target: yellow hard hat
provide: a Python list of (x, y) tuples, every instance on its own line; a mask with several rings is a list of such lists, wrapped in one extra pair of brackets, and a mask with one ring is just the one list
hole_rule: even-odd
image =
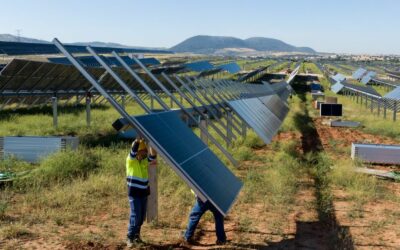
[(147, 146), (145, 141), (144, 140), (140, 140), (139, 143), (138, 151), (146, 151), (147, 153)]

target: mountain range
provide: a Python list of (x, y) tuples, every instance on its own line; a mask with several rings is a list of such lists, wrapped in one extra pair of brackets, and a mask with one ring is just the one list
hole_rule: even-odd
[(311, 48), (307, 47), (297, 47), (286, 43), (280, 40), (271, 38), (259, 37), (254, 37), (246, 39), (241, 39), (233, 37), (217, 36), (209, 36), (199, 35), (187, 39), (171, 48), (172, 51), (177, 52), (186, 52), (206, 54), (212, 54), (217, 53), (221, 50), (232, 49), (236, 49), (258, 51), (283, 52), (296, 52), (313, 54), (317, 52)]

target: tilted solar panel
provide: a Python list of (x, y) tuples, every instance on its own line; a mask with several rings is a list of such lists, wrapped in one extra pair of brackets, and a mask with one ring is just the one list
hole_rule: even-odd
[(233, 204), (242, 186), (241, 182), (215, 155), (180, 119), (176, 112), (172, 111), (157, 113), (134, 117), (142, 126), (154, 139), (158, 145), (162, 147), (169, 155), (174, 164), (178, 169), (178, 174), (193, 188), (198, 191), (212, 203), (213, 203), (220, 212), (226, 215)]
[(239, 65), (237, 63), (233, 62), (231, 63), (225, 64), (217, 66), (217, 68), (221, 69), (228, 72), (232, 74), (235, 74), (241, 71), (241, 69)]
[(364, 84), (368, 84), (373, 78), (374, 77), (376, 76), (376, 72), (370, 71), (362, 77), (361, 82)]
[(259, 97), (259, 98), (264, 105), (272, 112), (282, 121), (284, 120), (289, 111), (289, 109), (288, 105), (283, 102), (277, 95), (271, 95), (267, 96)]
[(198, 62), (194, 62), (185, 64), (185, 67), (189, 69), (190, 70), (197, 72), (205, 71), (206, 70), (210, 70), (214, 68), (214, 66), (208, 61), (196, 61)]
[(343, 75), (339, 73), (339, 74), (334, 75), (332, 78), (333, 79), (337, 82), (341, 82), (347, 79), (346, 78), (344, 75)]
[(358, 92), (371, 95), (377, 96), (381, 96), (375, 89), (369, 86), (363, 86), (352, 84), (346, 83), (342, 83), (343, 86), (348, 89)]
[(344, 85), (338, 82), (338, 83), (335, 84), (331, 86), (331, 91), (335, 93), (336, 94), (340, 92), (344, 87)]
[[(229, 106), (248, 124), (266, 144), (270, 143), (272, 139), (278, 131), (282, 121), (272, 112), (265, 105), (259, 98), (249, 98), (247, 99), (237, 100), (228, 102)], [(265, 101), (268, 103), (268, 100)]]
[(360, 79), (364, 76), (363, 75), (368, 71), (362, 68), (360, 68), (358, 69), (353, 73), (352, 78), (355, 79)]
[(384, 96), (384, 98), (395, 100), (400, 100), (400, 87), (396, 87), (396, 88)]

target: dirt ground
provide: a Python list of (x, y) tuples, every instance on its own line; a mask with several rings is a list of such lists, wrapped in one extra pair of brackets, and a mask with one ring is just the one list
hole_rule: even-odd
[[(188, 248), (193, 249), (331, 249), (330, 243), (334, 237), (338, 240), (350, 242), (354, 245), (346, 245), (346, 249), (400, 249), (400, 226), (399, 222), (400, 210), (396, 203), (385, 200), (368, 203), (364, 208), (362, 214), (350, 217), (349, 213), (354, 210), (354, 205), (343, 190), (333, 189), (333, 220), (334, 228), (321, 220), (321, 215), (317, 205), (317, 193), (315, 180), (311, 178), (303, 178), (301, 182), (294, 206), (284, 219), (280, 213), (266, 210), (262, 203), (256, 203), (248, 209), (248, 213), (253, 218), (251, 230), (243, 231), (240, 227), (235, 210), (226, 218), (226, 231), (229, 242), (223, 246), (217, 246), (213, 243), (216, 241), (214, 226), (212, 221), (204, 221), (200, 223), (195, 238), (198, 243)], [(0, 243), (0, 248), (55, 249), (126, 249), (125, 240), (128, 212), (121, 208), (113, 208), (113, 217), (106, 213), (92, 217), (86, 225), (75, 225), (59, 226), (52, 224), (33, 225), (31, 231), (40, 233), (38, 237), (27, 237)], [(293, 141), (297, 143), (299, 152), (312, 150), (317, 145), (316, 138), (320, 140), (322, 147), (332, 158), (350, 157), (349, 149), (352, 142), (399, 143), (388, 138), (366, 134), (358, 130), (342, 128), (333, 128), (323, 125), (320, 119), (313, 119), (318, 137), (292, 132), (285, 132), (277, 135), (273, 141)], [(155, 227), (145, 223), (143, 230), (143, 239), (148, 243), (140, 249), (185, 249), (179, 245), (182, 228)], [(106, 234), (112, 229), (115, 234), (112, 241), (104, 244), (93, 241), (66, 241), (64, 236), (73, 234), (80, 235), (99, 235)], [(399, 183), (387, 182), (387, 187), (396, 195), (400, 195)], [(260, 155), (272, 153), (272, 148), (264, 147), (256, 150), (256, 154)], [(276, 232), (277, 224), (281, 231)], [(346, 150), (341, 152), (338, 148)], [(343, 236), (350, 239), (342, 239)], [(100, 227), (98, 221), (102, 222)]]
[[(337, 189), (333, 190), (334, 199), (333, 203), (334, 205), (336, 218), (339, 224), (349, 228), (349, 232), (352, 238), (355, 249), (400, 249), (400, 224), (399, 220), (400, 212), (400, 208), (397, 203), (386, 200), (379, 200), (366, 204), (358, 214), (354, 212), (354, 202), (349, 201), (348, 195), (343, 190)], [(350, 150), (352, 142), (358, 142), (382, 144), (399, 144), (399, 142), (391, 138), (363, 133), (362, 131), (356, 129), (346, 128), (334, 128), (323, 124), (321, 118), (315, 118), (314, 122), (325, 151), (329, 153), (332, 158), (337, 159), (344, 157), (350, 158)], [(386, 180), (382, 180), (385, 187), (394, 195), (400, 197), (400, 184)], [(392, 170), (394, 169), (399, 170), (399, 168), (391, 166), (374, 165), (370, 167), (378, 169)], [(349, 150), (342, 152), (337, 148)]]

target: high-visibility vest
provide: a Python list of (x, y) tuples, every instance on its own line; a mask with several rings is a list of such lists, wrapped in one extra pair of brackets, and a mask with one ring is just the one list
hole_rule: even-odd
[(145, 196), (149, 194), (148, 166), (149, 164), (148, 157), (140, 161), (135, 158), (131, 158), (129, 154), (126, 160), (126, 170), (127, 178), (128, 192), (130, 196)]

